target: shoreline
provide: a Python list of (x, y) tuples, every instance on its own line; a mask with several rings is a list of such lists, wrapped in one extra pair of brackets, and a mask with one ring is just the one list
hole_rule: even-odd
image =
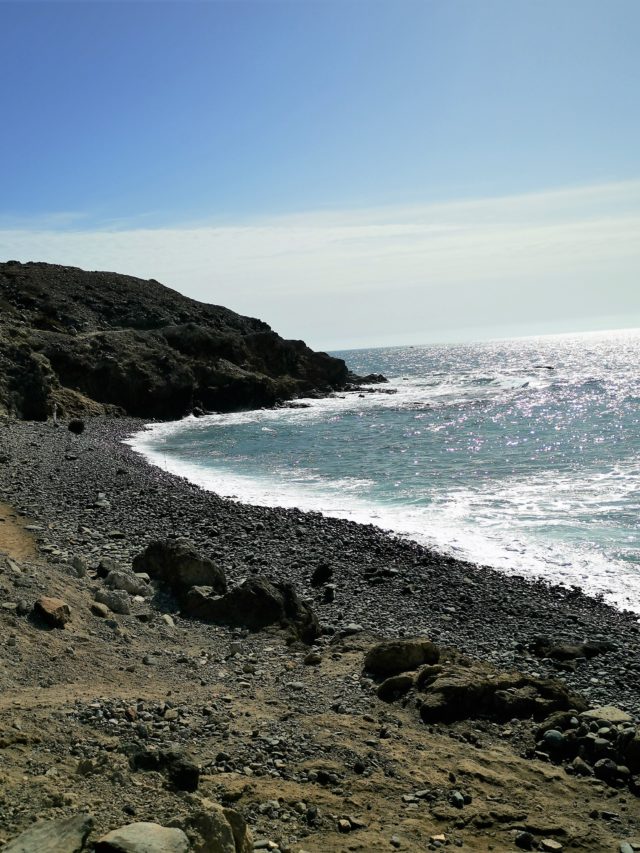
[[(475, 852), (623, 850), (640, 848), (640, 757), (612, 779), (599, 773), (595, 745), (577, 765), (543, 750), (551, 719), (582, 727), (584, 740), (610, 750), (605, 730), (621, 744), (640, 742), (640, 630), (636, 617), (578, 593), (527, 581), (439, 555), (373, 527), (299, 511), (250, 506), (224, 499), (153, 466), (122, 441), (143, 423), (139, 420), (90, 420), (79, 438), (49, 423), (5, 422), (0, 426), (0, 550), (0, 636), (4, 641), (0, 664), (0, 847), (43, 820), (54, 835), (72, 819), (90, 827), (87, 853), (104, 834), (138, 820), (185, 831), (192, 853), (246, 853), (268, 849), (276, 853), (379, 853), (463, 848)], [(278, 625), (254, 631), (190, 618), (164, 584), (131, 574), (131, 561), (153, 540), (184, 534), (224, 572), (230, 587), (255, 574), (276, 583), (290, 580), (315, 612), (323, 631), (311, 647), (296, 642)], [(365, 663), (378, 640), (402, 637), (438, 652), (439, 664), (381, 682)], [(466, 685), (460, 716), (425, 717), (434, 697), (419, 679), (433, 669), (438, 684)], [(596, 656), (561, 661), (536, 656), (531, 644), (539, 634), (564, 645), (588, 641)], [(143, 583), (143, 595), (125, 594), (127, 610), (105, 605), (115, 591), (104, 576), (110, 569)], [(44, 626), (36, 616), (40, 597), (68, 608), (69, 622), (61, 629)], [(465, 704), (486, 688), (506, 702), (506, 715)], [(171, 754), (198, 780), (184, 789), (160, 762)], [(313, 571), (328, 565), (333, 569), (334, 601), (310, 581)], [(412, 681), (409, 694), (389, 696), (380, 691), (398, 678)], [(621, 725), (605, 728), (610, 712), (610, 704)], [(599, 708), (589, 720), (579, 713), (589, 705)], [(555, 712), (545, 697), (564, 696)], [(224, 846), (215, 841), (224, 830), (230, 842)]]
[[(56, 429), (49, 423), (7, 421), (2, 429), (3, 449), (11, 459), (0, 470), (0, 498), (31, 518), (47, 524), (40, 543), (53, 550), (53, 559), (61, 563), (76, 553), (91, 561), (100, 552), (128, 564), (150, 539), (171, 535), (187, 536), (204, 553), (223, 563), (231, 581), (259, 572), (276, 581), (292, 581), (306, 597), (318, 597), (308, 581), (318, 561), (329, 561), (335, 570), (336, 602), (318, 606), (318, 616), (330, 632), (352, 622), (380, 635), (424, 634), (502, 667), (550, 677), (561, 671), (563, 679), (595, 704), (613, 703), (640, 715), (640, 685), (629, 669), (640, 654), (640, 627), (637, 614), (617, 609), (580, 591), (521, 577), (431, 551), (414, 541), (370, 525), (299, 510), (250, 505), (222, 497), (153, 465), (124, 441), (149, 423), (141, 419), (88, 419), (86, 432), (77, 439), (63, 428)], [(579, 664), (574, 672), (528, 653), (527, 647), (540, 635), (562, 643), (611, 638), (618, 647), (614, 671), (594, 678), (591, 665)], [(77, 537), (77, 527), (98, 522), (108, 533), (97, 542)], [(102, 492), (110, 505), (100, 510), (92, 506)], [(73, 548), (60, 546), (63, 539), (74, 539)], [(609, 667), (602, 657), (600, 671)]]

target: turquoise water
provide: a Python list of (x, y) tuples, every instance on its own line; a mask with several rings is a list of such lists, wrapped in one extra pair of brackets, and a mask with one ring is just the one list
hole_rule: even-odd
[(219, 493), (252, 503), (298, 507), (377, 524), (446, 552), (516, 574), (539, 577), (602, 594), (613, 603), (640, 611), (640, 330), (572, 336), (553, 336), (476, 344), (375, 349), (336, 353), (357, 373), (383, 372), (391, 381), (362, 396), (355, 392), (309, 403), (309, 408), (216, 415), (156, 426), (134, 438), (133, 444), (154, 462)]

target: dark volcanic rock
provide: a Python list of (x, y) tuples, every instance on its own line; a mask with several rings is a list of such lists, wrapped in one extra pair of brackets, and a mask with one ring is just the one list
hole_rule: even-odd
[(535, 637), (530, 649), (538, 656), (562, 661), (572, 660), (578, 658), (591, 658), (615, 649), (615, 644), (607, 640), (591, 640), (581, 643), (564, 643), (555, 641), (543, 636)]
[(572, 709), (580, 711), (587, 707), (584, 700), (561, 683), (550, 679), (540, 679), (518, 673), (497, 672), (479, 664), (471, 665), (467, 663), (446, 665), (443, 672), (423, 683), (424, 698), (420, 707), (421, 718), (426, 722), (451, 722), (457, 720), (485, 718), (501, 721), (517, 718), (543, 718), (554, 712)]
[(151, 542), (144, 551), (133, 559), (134, 572), (141, 573), (146, 572), (149, 576), (165, 583), (180, 597), (194, 586), (205, 586), (220, 594), (226, 593), (227, 585), (224, 570), (209, 559), (201, 556), (189, 542), (183, 539)]
[(301, 601), (291, 583), (272, 583), (262, 577), (252, 577), (222, 596), (213, 596), (206, 587), (193, 587), (186, 596), (184, 612), (188, 615), (207, 621), (257, 630), (275, 624), (291, 629), (303, 642), (311, 643), (320, 635), (320, 628), (317, 618), (310, 607)]
[(365, 670), (377, 676), (389, 676), (415, 669), (424, 664), (434, 664), (438, 662), (439, 656), (439, 650), (435, 644), (424, 638), (401, 640), (392, 640), (381, 642), (370, 649), (365, 658), (364, 664)]
[(85, 427), (84, 421), (80, 419), (74, 418), (69, 421), (68, 427), (69, 431), (77, 435), (79, 435), (84, 431)]
[(198, 788), (200, 776), (200, 770), (197, 764), (183, 751), (179, 749), (155, 749), (136, 748), (131, 753), (129, 759), (130, 765), (133, 770), (164, 772), (172, 786), (177, 790), (193, 792)]
[(309, 349), (302, 341), (284, 341), (264, 322), (239, 315), (223, 307), (199, 303), (155, 282), (107, 272), (90, 272), (46, 263), (0, 263), (0, 411), (26, 419), (45, 420), (56, 402), (61, 416), (123, 412), (143, 417), (176, 418), (196, 409), (222, 411), (269, 406), (305, 393), (330, 391), (346, 386), (349, 374), (343, 361)]

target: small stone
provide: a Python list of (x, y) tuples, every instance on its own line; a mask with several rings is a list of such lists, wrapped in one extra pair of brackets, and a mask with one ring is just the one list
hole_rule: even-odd
[(349, 833), (352, 829), (350, 821), (346, 819), (340, 819), (337, 824), (339, 832), (344, 833)]
[(109, 609), (105, 604), (98, 602), (94, 601), (91, 605), (91, 612), (95, 615), (101, 618), (108, 618), (111, 611)]
[(390, 844), (395, 848), (399, 848), (401, 845), (401, 840), (399, 836), (395, 835), (393, 835), (390, 840)]
[(559, 842), (553, 839), (542, 839), (539, 846), (539, 850), (545, 851), (545, 853), (556, 853), (563, 850), (563, 845)]
[(449, 795), (449, 800), (450, 804), (456, 808), (462, 809), (465, 804), (465, 799), (460, 791), (455, 790)]
[(534, 849), (535, 837), (529, 832), (524, 831), (516, 833), (514, 840), (515, 846), (523, 850), (530, 851)]

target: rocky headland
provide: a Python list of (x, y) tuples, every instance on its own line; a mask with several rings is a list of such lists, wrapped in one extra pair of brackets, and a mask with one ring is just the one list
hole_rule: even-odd
[(311, 350), (301, 341), (284, 340), (264, 322), (239, 315), (228, 309), (196, 302), (153, 280), (148, 281), (108, 272), (88, 272), (77, 268), (41, 263), (0, 262), (0, 411), (19, 418), (43, 420), (52, 414), (54, 402), (62, 415), (126, 414), (149, 418), (176, 419), (193, 410), (227, 411), (271, 406), (304, 394), (325, 394), (354, 381), (343, 361)]
[[(352, 381), (343, 363), (278, 338), (263, 324), (193, 302), (158, 286), (154, 317), (135, 320), (147, 283), (134, 284), (129, 303), (119, 304), (133, 280), (42, 265), (2, 265), (1, 400), (7, 415), (0, 422), (0, 847), (6, 853), (244, 853), (264, 849), (282, 853), (460, 849), (474, 851), (640, 851), (640, 627), (636, 614), (616, 610), (573, 589), (554, 588), (444, 556), (375, 528), (298, 511), (246, 506), (220, 497), (148, 464), (123, 441), (145, 425), (126, 413), (171, 416), (197, 405), (219, 409), (276, 403), (313, 389), (322, 394)], [(184, 352), (168, 342), (175, 324), (201, 342), (227, 340), (237, 359)], [(42, 310), (44, 271), (54, 277), (50, 308)], [(127, 388), (127, 376), (145, 402), (141, 412)], [(45, 419), (56, 402), (60, 423)], [(70, 301), (63, 311), (57, 303), (62, 292)]]

